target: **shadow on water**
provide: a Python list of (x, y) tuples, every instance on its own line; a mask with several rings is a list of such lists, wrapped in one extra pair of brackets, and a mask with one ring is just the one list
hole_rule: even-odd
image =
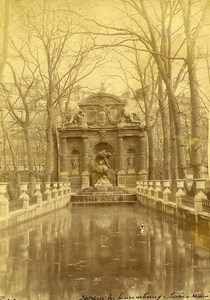
[[(1, 234), (0, 253), (0, 295), (22, 299), (53, 299), (57, 300), (62, 299), (78, 300), (83, 299), (94, 299), (89, 296), (99, 296), (104, 300), (111, 294), (117, 300), (121, 292), (122, 300), (129, 296), (139, 300), (147, 293), (148, 298), (154, 296), (168, 297), (174, 292), (178, 294), (192, 297), (193, 293), (207, 294), (210, 299), (210, 241), (208, 228), (203, 225), (199, 227), (194, 224), (187, 223), (139, 206), (130, 207), (124, 206), (87, 207), (80, 207), (66, 208), (46, 216), (21, 225)], [(193, 299), (197, 299), (195, 294)]]

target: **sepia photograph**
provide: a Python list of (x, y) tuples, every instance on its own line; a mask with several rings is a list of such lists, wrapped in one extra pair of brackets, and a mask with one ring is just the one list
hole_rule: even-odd
[(0, 0), (0, 300), (164, 300), (169, 299), (210, 300), (210, 0)]

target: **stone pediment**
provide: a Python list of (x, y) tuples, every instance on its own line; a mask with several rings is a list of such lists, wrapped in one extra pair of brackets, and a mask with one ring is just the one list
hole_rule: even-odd
[(99, 93), (90, 96), (79, 103), (79, 106), (82, 111), (86, 114), (87, 118), (87, 125), (103, 126), (101, 127), (115, 125), (119, 122), (122, 110), (125, 106), (125, 102), (118, 97), (114, 95), (112, 95), (105, 93)]
[(125, 106), (125, 102), (117, 96), (105, 93), (100, 93), (89, 96), (79, 103), (79, 107), (81, 107), (81, 109), (85, 106), (99, 106), (103, 104), (103, 105), (108, 106), (112, 105), (117, 106)]
[(65, 126), (76, 127), (80, 127), (84, 129), (93, 128), (104, 128), (115, 127), (122, 128), (128, 125), (135, 125), (140, 126), (140, 121), (137, 117), (135, 113), (129, 115), (125, 113), (125, 102), (117, 96), (105, 93), (97, 93), (99, 94), (94, 94), (85, 99), (81, 102), (79, 104), (80, 111), (73, 117), (67, 115), (67, 123), (65, 123)]

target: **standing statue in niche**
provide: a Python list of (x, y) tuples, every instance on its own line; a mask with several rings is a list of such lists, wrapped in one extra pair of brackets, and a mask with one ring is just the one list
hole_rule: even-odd
[(135, 163), (135, 158), (133, 153), (130, 153), (128, 159), (128, 173), (135, 173), (135, 167), (134, 169)]
[(72, 173), (79, 173), (79, 155), (78, 154), (74, 154), (74, 156), (72, 158)]

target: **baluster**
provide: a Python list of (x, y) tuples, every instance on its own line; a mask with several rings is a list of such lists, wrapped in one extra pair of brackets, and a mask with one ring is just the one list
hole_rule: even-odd
[(140, 181), (139, 188), (140, 194), (144, 193), (143, 192), (143, 183), (144, 182)]
[(63, 182), (62, 184), (60, 181), (59, 186), (59, 194), (61, 195), (58, 195), (62, 198), (64, 194)]
[(153, 181), (149, 181), (148, 195), (149, 197), (153, 197), (154, 188), (153, 187)]
[(9, 216), (9, 201), (7, 197), (4, 195), (6, 195), (7, 183), (0, 183), (0, 217), (7, 219)]
[(20, 194), (19, 198), (23, 203), (23, 209), (26, 209), (26, 211), (29, 207), (29, 197), (27, 191), (28, 193), (28, 183), (20, 183), (20, 190), (21, 194)]
[(148, 188), (148, 184), (147, 181), (144, 181), (143, 186), (143, 195), (147, 195)]
[(164, 180), (163, 183), (164, 187), (163, 196), (163, 201), (166, 202), (167, 202), (170, 194), (171, 194), (170, 185), (170, 181), (168, 180)]
[(194, 204), (195, 210), (198, 214), (198, 212), (203, 212), (203, 201), (206, 201), (208, 199), (206, 195), (203, 191), (205, 189), (205, 185), (206, 179), (203, 179), (199, 178), (197, 179), (193, 179), (195, 180), (197, 193), (194, 198)]
[(159, 198), (159, 194), (161, 191), (161, 186), (160, 181), (156, 181), (155, 184), (154, 197), (157, 201)]
[(178, 205), (182, 205), (182, 198), (186, 195), (183, 189), (184, 189), (184, 179), (177, 179), (176, 182), (177, 189), (178, 189), (176, 193), (175, 194), (176, 204)]
[(54, 182), (53, 185), (53, 193), (54, 201), (58, 200), (58, 188), (57, 190), (58, 183)]
[(45, 190), (44, 195), (45, 193), (48, 202), (52, 201), (51, 200), (51, 195), (50, 184), (51, 186), (50, 182), (46, 182), (45, 185)]
[(35, 195), (37, 199), (37, 203), (40, 207), (42, 204), (42, 198), (41, 187), (41, 183), (40, 182), (36, 182), (35, 185)]

